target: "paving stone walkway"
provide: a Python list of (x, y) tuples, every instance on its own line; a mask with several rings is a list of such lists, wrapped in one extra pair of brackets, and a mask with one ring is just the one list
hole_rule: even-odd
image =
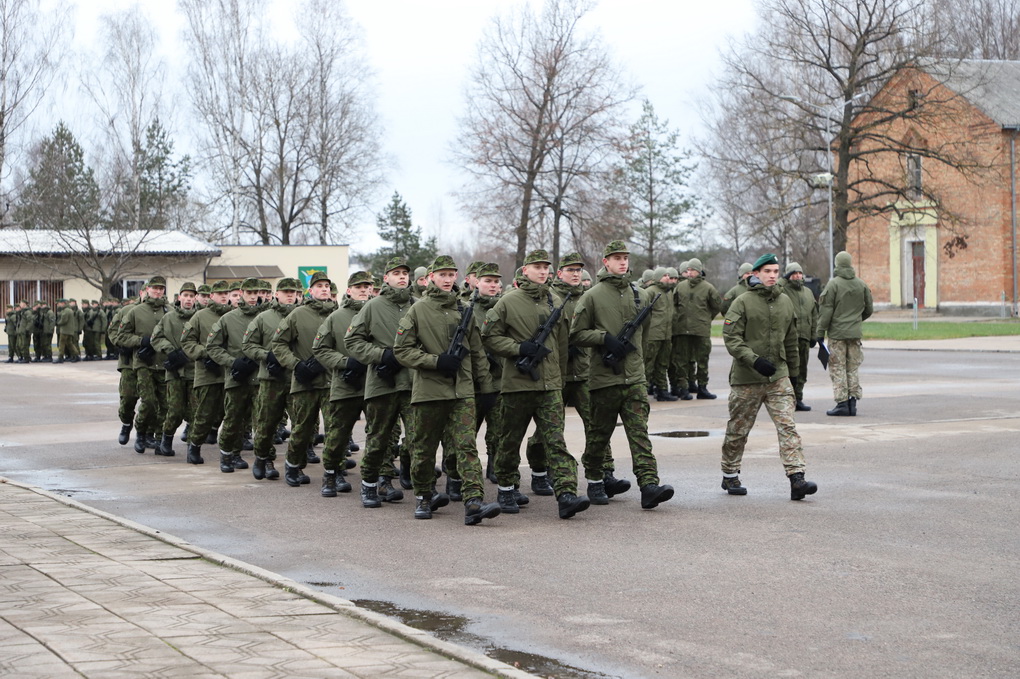
[(297, 583), (243, 564), (226, 565), (229, 559), (164, 539), (56, 496), (0, 478), (0, 676), (33, 677), (167, 677), (252, 679), (274, 677), (384, 678), (388, 677), (419, 678), (529, 677), (526, 673), (356, 607), (349, 602), (310, 591)]

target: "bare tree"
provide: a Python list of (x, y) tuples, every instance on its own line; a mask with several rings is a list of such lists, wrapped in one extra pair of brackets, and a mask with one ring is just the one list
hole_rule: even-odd
[(931, 5), (919, 29), (930, 33), (932, 42), (938, 46), (940, 56), (947, 57), (1001, 60), (1020, 60), (1020, 0), (931, 0)]

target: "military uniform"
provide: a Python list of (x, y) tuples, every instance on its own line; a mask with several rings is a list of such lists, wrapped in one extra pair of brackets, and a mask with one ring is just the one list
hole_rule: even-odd
[(863, 397), (859, 379), (859, 367), (863, 361), (862, 338), (862, 323), (873, 314), (873, 299), (869, 287), (855, 275), (850, 254), (844, 251), (836, 254), (834, 276), (827, 284), (819, 299), (819, 314), (815, 337), (822, 338), (828, 336), (829, 363), (828, 368), (837, 407), (827, 411), (827, 415), (840, 416), (856, 416), (857, 400)]
[(804, 274), (801, 266), (796, 262), (791, 262), (786, 266), (785, 279), (781, 281), (781, 289), (790, 299), (793, 304), (797, 318), (799, 365), (799, 372), (795, 375), (791, 375), (796, 399), (796, 411), (810, 411), (810, 407), (803, 403), (803, 391), (807, 377), (809, 358), (809, 350), (814, 344), (814, 331), (818, 318), (818, 305), (811, 290), (804, 285), (802, 280), (797, 280), (790, 277), (796, 273)]
[(751, 263), (746, 262), (741, 264), (738, 270), (738, 282), (722, 296), (722, 306), (721, 313), (724, 317), (734, 299), (748, 289), (746, 281), (746, 277), (751, 273)]
[(33, 338), (35, 348), (36, 360), (50, 362), (53, 358), (52, 348), (55, 325), (55, 315), (45, 302), (40, 301), (38, 310), (36, 314), (36, 321), (35, 332)]
[(31, 361), (30, 352), (30, 346), (32, 334), (34, 330), (35, 318), (33, 310), (29, 308), (26, 301), (21, 301), (21, 307), (18, 312), (17, 337), (17, 346), (18, 362), (27, 363)]
[[(699, 274), (679, 283), (675, 290), (676, 304), (682, 312), (677, 324), (679, 332), (674, 335), (674, 343), (679, 342), (678, 351), (674, 352), (673, 367), (677, 382), (696, 394), (699, 399), (713, 399), (717, 397), (707, 390), (709, 380), (708, 367), (711, 348), (711, 321), (722, 309), (722, 299), (715, 287), (700, 274), (702, 265), (697, 258), (688, 261), (688, 268), (697, 270)], [(688, 365), (693, 362), (698, 366), (696, 375), (689, 372)]]
[(7, 336), (8, 356), (7, 363), (13, 363), (15, 359), (16, 317), (13, 306), (9, 304), (5, 310), (5, 318), (4, 329)]
[[(223, 393), (224, 377), (222, 368), (208, 354), (205, 342), (216, 321), (232, 309), (230, 304), (210, 301), (207, 306), (197, 311), (185, 325), (181, 338), (181, 346), (186, 356), (194, 362), (194, 379), (192, 392), (194, 401), (194, 419), (190, 424), (188, 440), (188, 464), (204, 464), (201, 454), (201, 445), (206, 442), (208, 436), (223, 419)], [(216, 294), (229, 292), (229, 284), (225, 281), (217, 281), (210, 290)]]
[[(193, 361), (189, 359), (182, 349), (181, 340), (185, 326), (198, 311), (197, 305), (187, 310), (180, 306), (173, 306), (162, 318), (153, 332), (151, 342), (166, 358), (163, 364), (165, 372), (166, 410), (161, 430), (162, 434), (160, 444), (156, 451), (157, 455), (174, 456), (173, 438), (177, 430), (183, 422), (192, 422), (194, 415), (194, 406), (192, 396), (195, 369)], [(195, 285), (189, 282), (182, 285), (180, 292), (190, 291), (195, 292)]]
[[(503, 359), (485, 351), (493, 391), (491, 395), (476, 391), (475, 426), (476, 436), (483, 422), (487, 425), (484, 440), (486, 448), (486, 456), (485, 477), (495, 482), (494, 465), (503, 430), (502, 419), (502, 403), (498, 388), (502, 378), (503, 366)], [(472, 299), (473, 308), (472, 319), (479, 332), (483, 330), (486, 314), (500, 300), (501, 292), (493, 296), (484, 296), (480, 294)], [(496, 263), (487, 263), (479, 267), (479, 278), (486, 276), (502, 278)], [(444, 458), (445, 467), (451, 475), (455, 474), (456, 462), (455, 456), (447, 454)], [(529, 465), (532, 461), (531, 453), (529, 449)], [(544, 469), (544, 451), (541, 452)]]
[[(140, 404), (135, 419), (135, 430), (136, 434), (135, 451), (143, 454), (146, 447), (155, 447), (154, 435), (161, 431), (165, 413), (165, 370), (162, 366), (165, 356), (151, 345), (151, 335), (167, 310), (165, 297), (155, 298), (147, 296), (142, 302), (131, 307), (123, 316), (118, 337), (119, 345), (134, 352), (133, 362)], [(146, 287), (165, 287), (165, 279), (161, 276), (154, 276), (147, 282)]]
[(648, 302), (658, 297), (644, 330), (645, 368), (646, 377), (658, 401), (675, 401), (678, 397), (670, 393), (667, 373), (672, 350), (672, 332), (674, 307), (673, 300), (675, 284), (661, 281), (667, 274), (666, 269), (661, 267), (653, 272), (652, 279), (646, 287)]
[[(118, 343), (120, 339), (121, 325), (124, 315), (132, 308), (129, 300), (128, 303), (118, 309), (111, 320), (109, 336), (117, 350), (118, 358), (117, 369), (119, 373), (119, 399), (118, 416), (121, 423), (121, 430), (117, 441), (122, 445), (126, 445), (132, 428), (138, 399), (137, 382), (133, 365), (133, 352), (127, 348), (122, 348)], [(63, 315), (69, 308), (65, 307), (58, 314), (57, 326), (59, 334), (61, 321), (69, 317)], [(61, 332), (60, 353), (60, 360), (63, 360), (64, 342), (64, 336)]]
[(75, 323), (74, 327), (75, 329), (74, 336), (73, 349), (75, 356), (74, 361), (80, 360), (81, 350), (81, 340), (85, 327), (85, 319), (83, 310), (78, 307), (76, 300), (72, 298), (70, 301), (72, 310), (74, 314)]

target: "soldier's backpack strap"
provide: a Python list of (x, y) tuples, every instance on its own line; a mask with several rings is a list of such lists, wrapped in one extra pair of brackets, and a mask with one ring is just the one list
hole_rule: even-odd
[(634, 283), (630, 283), (630, 287), (631, 287), (634, 299), (635, 308), (640, 311), (640, 298), (638, 290)]

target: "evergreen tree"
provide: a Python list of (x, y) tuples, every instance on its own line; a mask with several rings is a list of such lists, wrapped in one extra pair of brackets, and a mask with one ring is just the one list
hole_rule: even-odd
[(417, 266), (429, 266), (437, 254), (437, 240), (434, 236), (422, 242), (421, 227), (413, 227), (411, 211), (398, 192), (394, 192), (391, 201), (377, 217), (377, 232), (387, 242), (392, 245), (382, 247), (368, 258), (368, 264), (371, 272), (381, 275), (390, 257), (399, 256), (405, 257), (412, 272)]
[(112, 225), (116, 228), (150, 230), (162, 230), (169, 227), (173, 211), (184, 205), (187, 200), (191, 170), (188, 155), (176, 160), (173, 157), (174, 143), (167, 131), (158, 118), (152, 121), (146, 129), (144, 146), (140, 145), (134, 150), (133, 167), (123, 169), (117, 182), (118, 195), (113, 212)]

